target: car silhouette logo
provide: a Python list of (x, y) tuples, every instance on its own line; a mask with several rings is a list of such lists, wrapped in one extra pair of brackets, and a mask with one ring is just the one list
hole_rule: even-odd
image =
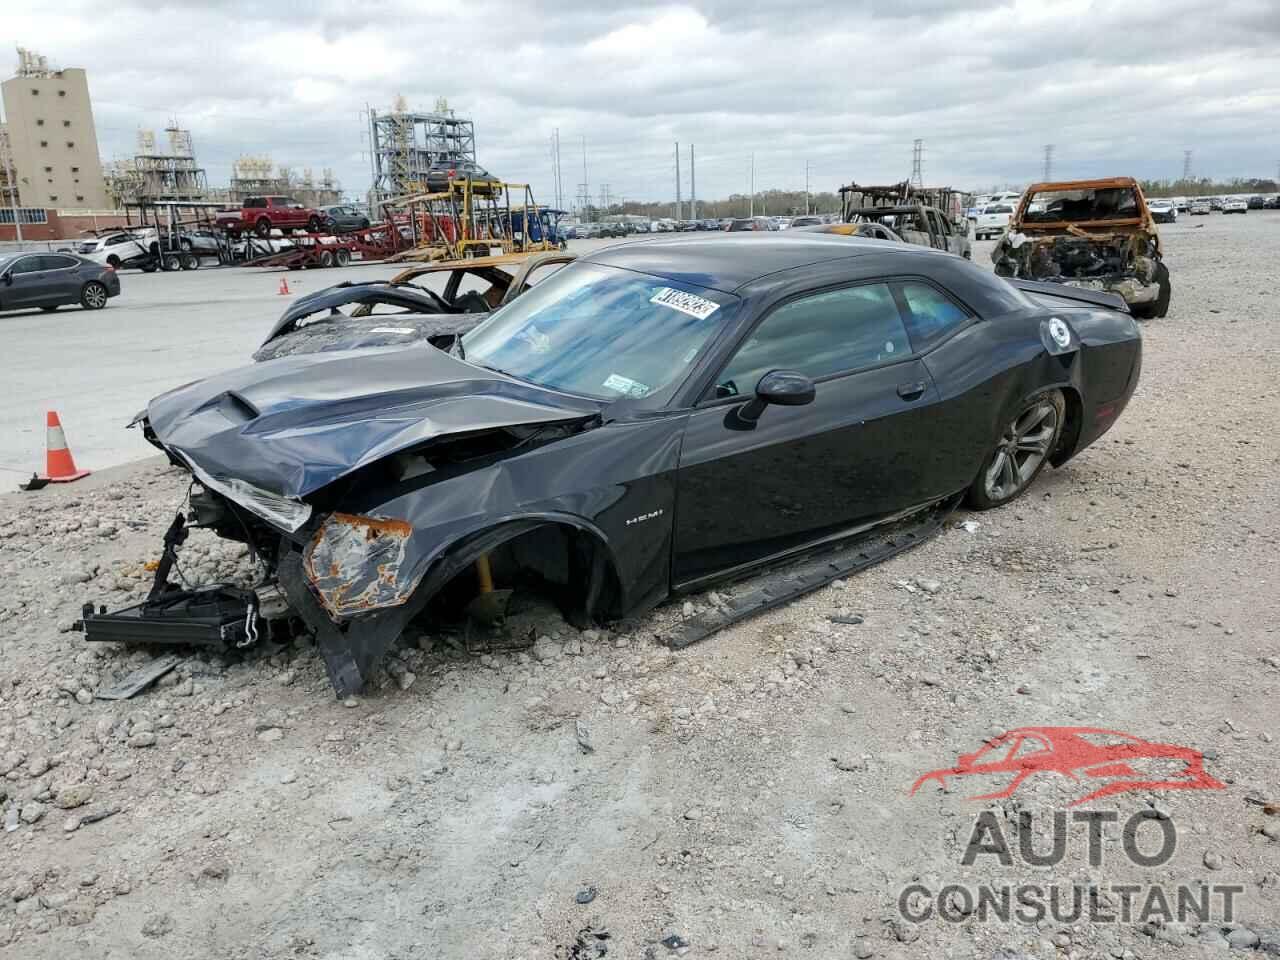
[(1010, 798), (1026, 779), (1039, 773), (1056, 774), (1079, 783), (1087, 792), (1070, 802), (1069, 806), (1126, 792), (1177, 789), (1225, 789), (1225, 785), (1204, 771), (1203, 754), (1192, 748), (1148, 741), (1122, 732), (1092, 727), (1026, 727), (1010, 730), (988, 740), (977, 752), (960, 756), (955, 766), (926, 772), (912, 784), (910, 796), (929, 781), (945, 787), (949, 778), (984, 775), (993, 777), (1010, 776), (1010, 780), (1003, 789), (970, 797), (973, 801)]

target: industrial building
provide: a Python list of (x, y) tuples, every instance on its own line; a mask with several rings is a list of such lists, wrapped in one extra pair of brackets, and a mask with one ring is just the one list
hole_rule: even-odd
[(4, 187), (16, 188), (18, 204), (25, 207), (103, 209), (108, 203), (85, 70), (76, 68), (50, 69), (46, 58), (19, 47), (18, 74), (0, 84), (5, 120), (4, 152), (0, 159), (8, 184), (0, 184), (0, 193), (9, 193)]
[(372, 172), (371, 202), (375, 205), (386, 199), (424, 191), (427, 172), (433, 163), (476, 159), (474, 126), (470, 119), (456, 117), (443, 98), (437, 101), (435, 111), (431, 113), (410, 112), (403, 97), (398, 97), (392, 111), (380, 114), (374, 110), (369, 111)]

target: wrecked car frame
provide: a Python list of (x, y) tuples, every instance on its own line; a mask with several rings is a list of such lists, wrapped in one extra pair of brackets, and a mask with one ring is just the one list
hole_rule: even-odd
[(1067, 284), (1116, 294), (1124, 298), (1134, 316), (1144, 319), (1166, 316), (1171, 296), (1169, 269), (1164, 265), (1157, 226), (1138, 183), (1130, 177), (1033, 184), (1025, 191), (1006, 229), (991, 254), (998, 275)]
[[(445, 352), (422, 343), (288, 356), (234, 370), (156, 397), (139, 421), (148, 439), (193, 475), (190, 522), (248, 545), (319, 643), (335, 692), (345, 697), (365, 685), (389, 645), (416, 616), (437, 624), (501, 615), (501, 588), (546, 590), (579, 625), (635, 616), (671, 596), (746, 577), (748, 584), (709, 614), (663, 638), (674, 647), (908, 548), (934, 532), (961, 497), (982, 509), (1020, 496), (1046, 463), (1060, 465), (1109, 429), (1137, 385), (1142, 339), (1122, 303), (1103, 294), (1003, 280), (959, 258), (912, 246), (821, 235), (781, 239), (743, 235), (697, 241), (681, 238), (598, 250), (525, 293)], [(762, 586), (759, 579), (781, 565), (788, 575)], [(144, 642), (150, 621), (143, 615), (135, 637)]]

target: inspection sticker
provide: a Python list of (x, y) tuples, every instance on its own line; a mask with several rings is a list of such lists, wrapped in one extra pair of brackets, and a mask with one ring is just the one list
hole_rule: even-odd
[(602, 385), (606, 388), (627, 396), (635, 398), (641, 398), (647, 395), (650, 390), (649, 386), (638, 382), (616, 373), (611, 373)]
[(719, 304), (698, 295), (668, 287), (661, 287), (656, 290), (650, 301), (673, 309), (698, 319), (705, 319), (719, 309)]

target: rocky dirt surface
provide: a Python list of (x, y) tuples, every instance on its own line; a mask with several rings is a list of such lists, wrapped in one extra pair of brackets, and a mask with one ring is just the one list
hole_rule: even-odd
[[(925, 546), (677, 653), (659, 643), (670, 624), (692, 612), (682, 601), (661, 608), (631, 632), (577, 631), (548, 611), (529, 615), (537, 643), (518, 652), (468, 652), (432, 634), (408, 636), (373, 689), (357, 700), (336, 702), (309, 642), (224, 659), (186, 652), (182, 665), (131, 701), (99, 701), (94, 694), (153, 655), (86, 642), (69, 628), (85, 598), (117, 607), (142, 598), (163, 530), (185, 495), (184, 476), (151, 460), (36, 494), (0, 496), (0, 950), (1, 958), (559, 958), (772, 957), (1143, 958), (1280, 955), (1280, 812), (1264, 803), (1280, 799), (1280, 416), (1274, 270), (1280, 251), (1280, 215), (1249, 214), (1163, 228), (1176, 292), (1169, 317), (1147, 324), (1144, 379), (1127, 413), (1102, 441), (1001, 511), (958, 514)], [(1201, 751), (1221, 790), (1140, 789), (1067, 807), (1097, 784), (1046, 772), (999, 801), (969, 799), (1004, 784), (959, 778), (909, 794), (917, 777), (980, 748), (985, 738), (1021, 726), (1095, 726)], [(898, 909), (903, 889), (988, 884), (1059, 884), (1059, 918), (981, 922), (954, 888), (940, 900), (952, 918), (909, 922)], [(1048, 851), (1054, 810), (1115, 813), (1102, 829), (1101, 862), (1090, 863), (1085, 824), (1074, 823), (1061, 861), (1037, 868), (1020, 854), (1015, 826), (1030, 813), (1036, 852)], [(1234, 919), (1178, 922), (1143, 909), (1153, 886), (1167, 893), (1235, 884)], [(252, 577), (242, 549), (197, 531), (184, 551), (183, 573), (194, 582)], [(1167, 862), (1144, 867), (1124, 855), (1124, 826), (1136, 812), (1147, 853), (1171, 830), (1177, 847)], [(985, 810), (1013, 850), (963, 863), (966, 844)], [(1072, 920), (1071, 891), (1093, 889), (1099, 911)], [(1130, 896), (1132, 916), (1108, 922)]]

